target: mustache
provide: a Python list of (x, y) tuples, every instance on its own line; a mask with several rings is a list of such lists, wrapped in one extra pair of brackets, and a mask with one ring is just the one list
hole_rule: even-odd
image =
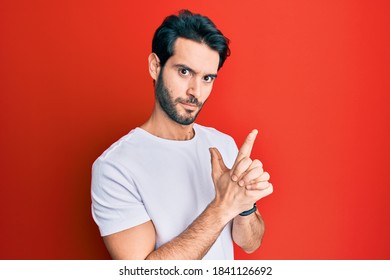
[(188, 99), (184, 99), (179, 97), (174, 101), (177, 103), (186, 103), (193, 104), (199, 107), (202, 107), (203, 103), (199, 101), (196, 97), (192, 97)]

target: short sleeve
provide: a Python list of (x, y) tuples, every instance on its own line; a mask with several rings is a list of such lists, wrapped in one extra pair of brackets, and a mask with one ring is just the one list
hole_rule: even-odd
[(150, 218), (145, 208), (141, 197), (134, 181), (131, 177), (131, 173), (124, 167), (119, 164), (104, 158), (98, 158), (94, 163), (92, 167), (91, 197), (92, 201), (92, 216), (99, 228), (101, 236), (106, 236), (141, 224), (147, 222)]

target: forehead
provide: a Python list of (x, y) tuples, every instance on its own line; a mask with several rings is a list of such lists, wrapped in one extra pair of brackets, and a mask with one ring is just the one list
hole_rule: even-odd
[(206, 44), (183, 38), (179, 38), (175, 41), (174, 48), (174, 54), (168, 59), (167, 64), (175, 65), (176, 64), (182, 64), (187, 66), (197, 72), (205, 74), (216, 74), (218, 70), (219, 58), (219, 53), (208, 46)]

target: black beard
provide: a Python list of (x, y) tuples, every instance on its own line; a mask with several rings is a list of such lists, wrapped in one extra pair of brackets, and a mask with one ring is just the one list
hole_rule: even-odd
[[(169, 93), (169, 91), (166, 87), (163, 80), (163, 67), (161, 70), (155, 86), (155, 96), (158, 101), (160, 106), (169, 117), (174, 121), (182, 125), (188, 125), (193, 123), (201, 110), (203, 103), (199, 102), (197, 98), (192, 97), (187, 100), (185, 100), (179, 97), (175, 100), (172, 99)], [(194, 111), (190, 110), (185, 110), (191, 116), (183, 116), (179, 115), (177, 111), (175, 106), (181, 102), (186, 103), (190, 103), (198, 106), (199, 109), (193, 117), (190, 114)]]

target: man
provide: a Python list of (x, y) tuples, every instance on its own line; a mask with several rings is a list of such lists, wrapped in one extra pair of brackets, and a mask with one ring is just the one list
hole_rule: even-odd
[(264, 223), (256, 207), (256, 201), (272, 193), (272, 186), (269, 182), (269, 174), (263, 170), (261, 162), (250, 158), (251, 150), (258, 130), (250, 133), (238, 153), (233, 138), (215, 130), (193, 123), (209, 95), (218, 71), (229, 54), (228, 41), (210, 20), (206, 17), (184, 10), (177, 15), (168, 16), (155, 33), (152, 45), (152, 51), (148, 59), (150, 74), (154, 82), (156, 100), (153, 112), (147, 121), (116, 142), (94, 162), (92, 178), (92, 212), (108, 250), (113, 259), (233, 259), (233, 241), (249, 254), (259, 247), (264, 231)]

